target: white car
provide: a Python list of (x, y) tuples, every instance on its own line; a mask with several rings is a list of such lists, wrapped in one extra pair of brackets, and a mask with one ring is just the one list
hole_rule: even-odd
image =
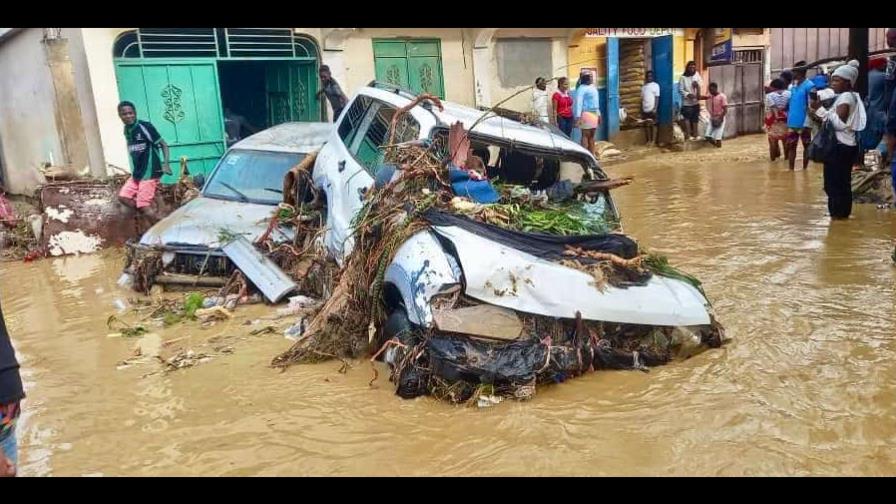
[[(227, 150), (202, 185), (201, 195), (178, 209), (151, 228), (141, 237), (140, 245), (166, 250), (163, 259), (166, 272), (191, 275), (226, 276), (233, 270), (233, 266), (221, 249), (228, 239), (238, 234), (252, 241), (265, 231), (274, 208), (282, 201), (283, 180), (286, 172), (310, 153), (320, 149), (331, 133), (334, 125), (327, 123), (285, 123), (264, 130), (240, 141)], [(285, 240), (291, 238), (290, 229), (275, 229), (276, 235)], [(158, 277), (157, 281), (164, 282), (166, 277)]]
[[(465, 294), (482, 302), (527, 313), (573, 319), (579, 311), (584, 319), (610, 322), (697, 328), (711, 324), (708, 301), (694, 286), (679, 280), (653, 275), (646, 285), (597, 290), (590, 275), (502, 244), (457, 226), (437, 225), (413, 236), (401, 246), (385, 273), (385, 302), (392, 313), (401, 313), (411, 323), (419, 327), (433, 327), (434, 321), (431, 303), (434, 296), (462, 288)], [(364, 193), (374, 184), (392, 116), (415, 97), (403, 90), (375, 82), (360, 90), (345, 108), (317, 158), (313, 172), (313, 183), (325, 192), (327, 207), (325, 243), (330, 254), (341, 262), (352, 251), (352, 219), (363, 206)], [(607, 178), (591, 153), (554, 130), (523, 124), (495, 115), (480, 122), (470, 134), (474, 150), (486, 151), (489, 166), (527, 167), (537, 157), (542, 166), (553, 166), (554, 170), (539, 171), (546, 186), (563, 177), (579, 181), (585, 172), (599, 179)], [(443, 112), (425, 100), (402, 117), (395, 142), (438, 138), (459, 120), (468, 131), (484, 112), (445, 101)], [(607, 219), (619, 220), (616, 208), (607, 192), (601, 201)], [(503, 175), (506, 180), (528, 183), (532, 175), (512, 169)]]

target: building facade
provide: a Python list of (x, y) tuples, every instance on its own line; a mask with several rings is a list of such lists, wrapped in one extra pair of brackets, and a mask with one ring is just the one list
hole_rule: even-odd
[(553, 28), (527, 29), (489, 28), (437, 29), (328, 28), (30, 28), (0, 30), (0, 180), (11, 193), (29, 193), (44, 181), (41, 168), (57, 165), (98, 176), (128, 171), (129, 161), (116, 106), (122, 99), (136, 103), (139, 117), (153, 121), (171, 147), (173, 161), (186, 156), (191, 173), (210, 171), (227, 147), (223, 118), (227, 110), (243, 116), (259, 129), (283, 122), (332, 120), (332, 109), (318, 94), (317, 68), (327, 65), (348, 96), (374, 79), (393, 83), (417, 92), (428, 92), (454, 102), (477, 107), (495, 106), (524, 112), (530, 109), (531, 92), (526, 89), (539, 77), (571, 76), (572, 86), (582, 70), (595, 73), (605, 119), (599, 138), (615, 140), (625, 133), (617, 112), (621, 107), (630, 115), (637, 113), (638, 93), (646, 69), (653, 69), (662, 88), (660, 122), (670, 133), (674, 107), (674, 87), (686, 61), (701, 53), (701, 29), (583, 29)]

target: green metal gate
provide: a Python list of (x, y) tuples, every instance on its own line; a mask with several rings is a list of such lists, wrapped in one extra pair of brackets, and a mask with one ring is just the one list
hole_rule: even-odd
[(214, 59), (155, 59), (151, 60), (120, 60), (115, 64), (119, 93), (122, 99), (133, 102), (137, 109), (138, 118), (152, 122), (170, 147), (173, 175), (163, 177), (163, 183), (172, 183), (179, 174), (179, 159), (183, 156), (188, 157), (190, 174), (208, 173), (225, 151), (223, 120), (216, 64)]
[(318, 87), (318, 55), (316, 46), (309, 38), (293, 33), (292, 29), (264, 28), (142, 28), (122, 33), (115, 41), (113, 52), (120, 99), (134, 102), (139, 118), (152, 121), (170, 147), (174, 176), (164, 176), (163, 183), (172, 183), (179, 174), (178, 161), (183, 156), (187, 157), (191, 174), (208, 173), (226, 150), (218, 61), (265, 61), (265, 90), (269, 126), (292, 121), (321, 121), (321, 107), (316, 95)]
[(425, 92), (444, 98), (444, 90), (440, 46), (440, 40), (402, 39), (374, 39), (373, 43), (376, 79), (406, 88), (418, 93)]
[(320, 114), (316, 92), (318, 81), (316, 73), (316, 66), (311, 62), (302, 62), (280, 61), (269, 64), (266, 68), (266, 89), (268, 104), (269, 123), (273, 125), (293, 121), (316, 121)]

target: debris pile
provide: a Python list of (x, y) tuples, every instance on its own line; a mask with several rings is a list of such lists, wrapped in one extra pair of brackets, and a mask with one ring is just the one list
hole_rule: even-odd
[(39, 248), (39, 240), (43, 221), (34, 208), (29, 205), (20, 202), (14, 203), (8, 198), (4, 188), (0, 185), (0, 260), (30, 260), (40, 255)]
[(852, 190), (854, 203), (869, 203), (889, 207), (895, 204), (891, 172), (890, 168), (883, 168), (870, 171), (860, 170), (853, 172), (852, 177)]
[[(383, 302), (384, 274), (400, 246), (413, 235), (437, 225), (460, 225), (492, 239), (538, 248), (539, 256), (592, 275), (597, 289), (645, 284), (654, 274), (687, 280), (700, 290), (699, 281), (673, 269), (663, 257), (646, 253), (631, 239), (618, 233), (618, 223), (606, 218), (600, 207), (605, 191), (631, 183), (631, 179), (587, 180), (578, 185), (564, 180), (539, 193), (511, 185), (494, 184), (479, 172), (483, 165), (470, 148), (470, 139), (459, 123), (432, 140), (393, 144), (391, 140), (401, 110), (393, 118), (381, 172), (388, 166), (395, 172), (366, 192), (364, 205), (353, 221), (354, 247), (341, 268), (327, 261), (319, 244), (320, 208), (310, 177), (310, 165), (293, 169), (284, 186), (285, 203), (272, 218), (272, 224), (288, 222), (297, 229), (293, 244), (275, 245), (265, 235), (256, 244), (297, 280), (320, 286), (313, 294), (326, 300), (313, 314), (302, 318), (292, 331), (294, 345), (271, 361), (274, 367), (371, 354), (384, 359), (391, 367), (390, 378), (402, 398), (429, 394), (449, 401), (494, 404), (502, 397), (531, 398), (537, 384), (554, 383), (597, 369), (640, 369), (664, 363), (694, 347), (720, 347), (724, 331), (716, 321), (694, 333), (680, 328), (613, 324), (581, 319), (561, 319), (507, 310), (520, 324), (508, 339), (449, 331), (448, 326), (425, 328), (412, 325), (397, 312), (387, 313)], [(456, 291), (447, 299), (439, 299), (441, 309), (483, 306)]]

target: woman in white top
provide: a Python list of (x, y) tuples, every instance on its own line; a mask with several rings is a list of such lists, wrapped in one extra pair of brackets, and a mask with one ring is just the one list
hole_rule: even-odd
[(535, 82), (535, 87), (533, 91), (531, 108), (533, 113), (539, 121), (546, 123), (550, 122), (550, 118), (548, 112), (548, 108), (550, 100), (550, 96), (546, 88), (546, 80), (542, 77), (538, 77)]
[(828, 208), (832, 219), (846, 219), (851, 215), (852, 203), (851, 176), (853, 163), (857, 158), (859, 151), (856, 133), (865, 129), (866, 117), (864, 106), (858, 94), (852, 90), (859, 71), (857, 61), (854, 60), (835, 69), (831, 82), (831, 87), (838, 95), (831, 109), (824, 108), (817, 99), (810, 102), (810, 110), (825, 121), (825, 127), (831, 127), (835, 130), (836, 141), (833, 151), (824, 162), (824, 189), (828, 197)]

